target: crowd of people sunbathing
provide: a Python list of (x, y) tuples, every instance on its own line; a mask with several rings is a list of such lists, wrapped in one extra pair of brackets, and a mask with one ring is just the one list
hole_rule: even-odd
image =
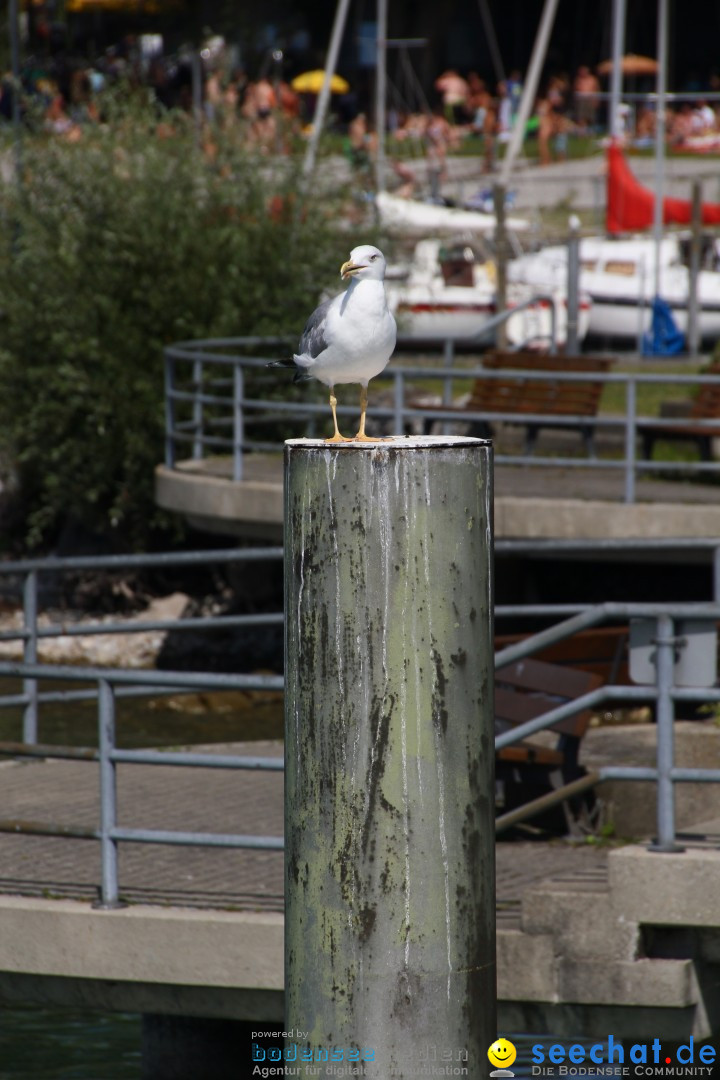
[[(273, 153), (287, 148), (290, 136), (311, 131), (317, 94), (300, 93), (277, 70), (249, 79), (245, 71), (219, 63), (206, 63), (198, 75), (189, 56), (171, 59), (161, 56), (143, 58), (133, 54), (131, 42), (125, 48), (112, 51), (95, 65), (74, 65), (54, 71), (26, 71), (22, 84), (22, 115), (32, 116), (46, 131), (72, 141), (81, 138), (84, 127), (101, 119), (101, 94), (105, 88), (121, 81), (131, 87), (144, 86), (160, 114), (174, 108), (224, 129), (236, 128), (248, 144)], [(501, 145), (508, 140), (517, 119), (523, 91), (523, 77), (517, 69), (493, 84), (475, 71), (445, 70), (435, 79), (430, 102), (415, 110), (388, 108), (388, 137), (399, 150), (394, 163), (400, 184), (413, 184), (400, 147), (402, 143), (416, 143), (425, 155), (431, 190), (442, 182), (445, 157), (468, 139), (476, 142), (486, 172), (493, 172)], [(541, 85), (526, 126), (525, 137), (536, 140), (538, 161), (543, 166), (567, 156), (569, 137), (603, 137), (609, 128), (607, 87), (588, 65), (579, 66), (573, 78), (563, 73), (550, 74)], [(699, 151), (720, 148), (720, 76), (711, 76), (703, 90), (681, 99), (671, 94), (665, 123), (669, 145)], [(374, 155), (375, 138), (358, 94), (333, 94), (331, 116), (335, 129), (344, 133), (347, 158), (361, 172)], [(653, 143), (657, 121), (653, 102), (620, 105), (619, 126), (624, 143), (641, 146)], [(7, 73), (0, 83), (0, 119), (12, 119), (15, 86)], [(642, 85), (652, 90), (654, 81), (647, 77)]]

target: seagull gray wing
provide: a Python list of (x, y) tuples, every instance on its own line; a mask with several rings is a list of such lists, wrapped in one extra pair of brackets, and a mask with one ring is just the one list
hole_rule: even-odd
[(308, 356), (314, 359), (328, 347), (328, 343), (325, 337), (325, 329), (328, 310), (333, 302), (332, 298), (321, 303), (310, 316), (300, 339), (298, 354)]

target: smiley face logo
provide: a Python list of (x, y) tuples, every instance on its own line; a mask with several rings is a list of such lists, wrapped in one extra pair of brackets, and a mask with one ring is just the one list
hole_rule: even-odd
[(517, 1053), (516, 1049), (513, 1043), (504, 1038), (499, 1038), (488, 1048), (488, 1056), (490, 1063), (498, 1068), (505, 1069), (512, 1065), (516, 1059)]

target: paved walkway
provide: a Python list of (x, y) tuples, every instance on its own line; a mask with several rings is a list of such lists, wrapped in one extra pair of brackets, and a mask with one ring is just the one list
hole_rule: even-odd
[[(598, 145), (597, 153), (589, 157), (557, 162), (541, 168), (535, 159), (519, 159), (508, 186), (515, 195), (514, 210), (532, 216), (540, 208), (562, 207), (565, 211), (594, 210), (600, 227), (604, 227), (606, 168), (605, 151)], [(706, 201), (714, 201), (718, 198), (717, 159), (699, 156), (669, 157), (665, 164), (666, 195), (690, 199), (692, 182), (696, 179), (703, 181), (703, 196)], [(449, 178), (443, 188), (444, 194), (463, 201), (479, 189), (489, 189), (498, 176), (482, 174), (482, 157), (450, 157), (448, 167)], [(631, 156), (629, 162), (631, 169), (642, 185), (654, 186), (655, 164), (653, 155)], [(423, 174), (421, 165), (418, 171), (422, 179)]]
[[(120, 764), (118, 768), (118, 819), (120, 826), (283, 835), (283, 773), (217, 770)], [(130, 902), (247, 910), (283, 911), (283, 853), (125, 843), (119, 847), (120, 895)], [(98, 767), (96, 763), (33, 760), (4, 762), (0, 767), (0, 818), (97, 827), (99, 816)], [(11, 834), (0, 832), (0, 893), (33, 896), (96, 900), (100, 876), (100, 847), (97, 841)], [(497, 907), (500, 924), (509, 926), (518, 916), (523, 892), (545, 879), (558, 877), (596, 884), (605, 879), (606, 853), (595, 848), (556, 842), (506, 842), (497, 844)], [(203, 751), (282, 755), (282, 743), (271, 741), (204, 747)]]

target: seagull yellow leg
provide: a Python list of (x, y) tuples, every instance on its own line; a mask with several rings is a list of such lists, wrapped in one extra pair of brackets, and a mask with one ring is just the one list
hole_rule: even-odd
[(368, 401), (368, 396), (367, 387), (361, 386), (360, 406), (361, 412), (359, 431), (352, 441), (369, 441), (373, 442), (382, 441), (394, 441), (390, 438), (386, 439), (368, 437), (365, 432), (366, 413)]
[(349, 439), (341, 435), (339, 431), (336, 412), (337, 400), (332, 389), (331, 390), (329, 401), (332, 412), (334, 425), (334, 435), (325, 440), (328, 442), (337, 442), (352, 441)]

